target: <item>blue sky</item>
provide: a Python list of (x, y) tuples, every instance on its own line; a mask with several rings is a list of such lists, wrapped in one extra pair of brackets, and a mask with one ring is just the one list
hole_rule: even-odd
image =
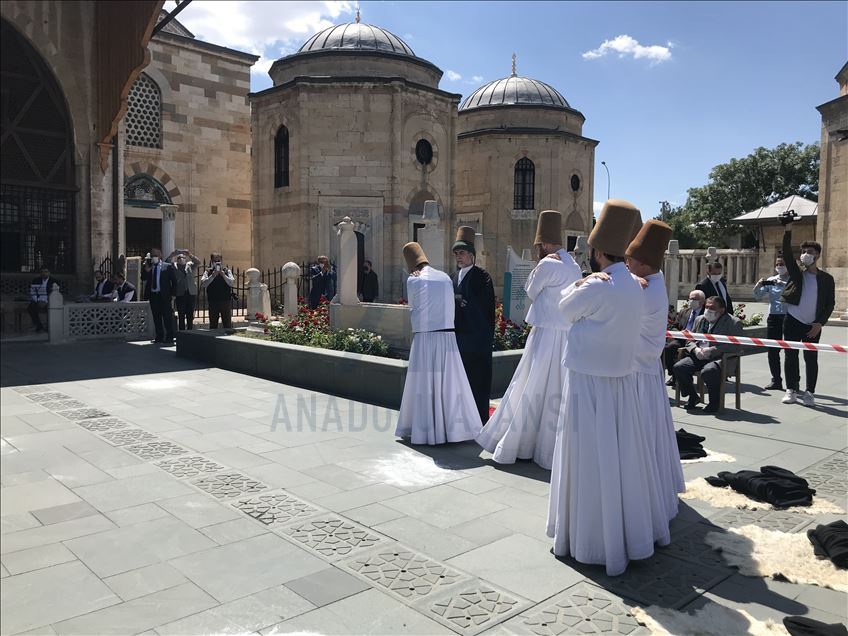
[[(601, 161), (606, 161), (611, 173), (611, 196), (633, 200), (647, 218), (656, 215), (661, 199), (683, 204), (687, 188), (705, 184), (712, 166), (747, 154), (757, 147), (797, 141), (808, 143), (820, 140), (820, 117), (814, 107), (839, 95), (834, 76), (848, 58), (848, 3), (844, 2), (520, 2), (361, 2), (362, 21), (384, 27), (404, 39), (420, 57), (428, 59), (445, 71), (440, 88), (466, 95), (482, 83), (509, 75), (512, 52), (518, 55), (518, 73), (552, 83), (585, 118), (584, 135), (601, 141), (596, 150), (595, 202), (606, 199), (607, 181)], [(203, 39), (263, 55), (252, 76), (253, 91), (271, 86), (266, 69), (274, 59), (296, 50), (311, 34), (329, 25), (353, 20), (355, 4), (347, 2), (214, 2), (195, 0), (178, 18)]]

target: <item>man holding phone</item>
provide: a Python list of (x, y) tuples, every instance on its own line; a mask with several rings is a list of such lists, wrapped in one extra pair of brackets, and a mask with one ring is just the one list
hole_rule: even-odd
[(210, 265), (204, 272), (201, 282), (201, 287), (206, 290), (210, 329), (218, 329), (219, 316), (225, 330), (232, 329), (232, 287), (235, 281), (232, 272), (228, 269), (223, 267), (221, 253), (211, 253), (210, 258)]
[[(786, 312), (786, 307), (781, 296), (789, 279), (788, 270), (782, 256), (778, 256), (775, 260), (775, 270), (776, 274), (767, 278), (761, 278), (756, 284), (753, 290), (753, 295), (757, 301), (761, 301), (768, 297), (769, 305), (769, 311), (767, 319), (767, 339), (783, 339), (784, 323)], [(776, 348), (768, 348), (767, 354), (771, 377), (771, 382), (764, 389), (769, 390), (783, 390), (780, 362), (780, 350)]]

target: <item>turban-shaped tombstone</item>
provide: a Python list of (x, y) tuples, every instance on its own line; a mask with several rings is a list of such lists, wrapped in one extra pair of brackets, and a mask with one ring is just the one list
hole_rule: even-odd
[(298, 311), (297, 296), (297, 280), (301, 273), (301, 268), (295, 262), (286, 262), (282, 269), (282, 272), (285, 279), (284, 290), (284, 298), (283, 302), (284, 308), (284, 313), (287, 317), (296, 315)]

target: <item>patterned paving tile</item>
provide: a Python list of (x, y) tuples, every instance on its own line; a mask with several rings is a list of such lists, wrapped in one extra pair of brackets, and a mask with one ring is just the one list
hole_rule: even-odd
[(111, 444), (117, 446), (121, 446), (143, 442), (158, 440), (157, 436), (142, 429), (138, 428), (127, 428), (123, 429), (106, 431), (101, 433), (101, 437)]
[(505, 626), (509, 631), (521, 634), (544, 636), (559, 636), (569, 634), (602, 634), (636, 636), (644, 636), (652, 633), (645, 626), (641, 625), (631, 613), (631, 609), (619, 598), (595, 586), (581, 582), (558, 595), (546, 604), (535, 607), (508, 621)]
[(821, 497), (844, 506), (848, 495), (848, 475), (836, 473), (815, 470), (811, 470), (802, 475), (816, 491), (816, 496)]
[(13, 388), (14, 391), (20, 394), (25, 395), (33, 394), (38, 393), (49, 392), (53, 390), (52, 387), (44, 385), (32, 385), (28, 386), (22, 386)]
[(82, 402), (71, 399), (65, 400), (57, 400), (53, 401), (39, 402), (40, 405), (53, 411), (58, 411), (72, 409), (77, 409), (86, 408), (88, 405)]
[(203, 474), (217, 472), (225, 469), (226, 467), (202, 456), (192, 455), (194, 456), (173, 458), (155, 462), (155, 465), (176, 477), (180, 479), (199, 476)]
[(458, 586), (427, 602), (425, 615), (462, 634), (476, 634), (502, 622), (526, 608), (530, 603), (479, 580), (475, 580), (463, 586)]
[(38, 403), (71, 399), (70, 396), (60, 392), (50, 391), (45, 392), (32, 392), (25, 394), (28, 399)]
[(307, 502), (282, 491), (264, 493), (251, 497), (240, 499), (230, 504), (236, 508), (267, 525), (275, 525), (284, 524), (298, 519), (316, 515), (324, 511), (311, 505)]
[(63, 411), (57, 411), (57, 414), (71, 420), (76, 421), (87, 419), (102, 418), (110, 416), (110, 414), (99, 409), (93, 408), (83, 408), (81, 409)]
[(283, 527), (282, 531), (291, 538), (328, 559), (338, 559), (373, 547), (384, 538), (360, 525), (333, 515), (325, 515), (321, 517), (303, 521), (298, 521)]
[(266, 490), (268, 486), (243, 474), (235, 472), (224, 472), (206, 476), (196, 479), (191, 482), (196, 487), (220, 499), (229, 499)]
[(708, 523), (725, 528), (734, 528), (749, 525), (755, 525), (765, 529), (787, 532), (796, 532), (802, 529), (814, 520), (813, 516), (800, 513), (794, 513), (786, 511), (733, 509), (729, 509), (710, 518)]
[(145, 460), (155, 460), (173, 456), (186, 454), (191, 451), (170, 441), (151, 441), (142, 443), (127, 445), (122, 448)]
[(704, 565), (716, 568), (728, 568), (720, 553), (712, 549), (704, 540), (705, 536), (711, 532), (722, 531), (722, 529), (705, 523), (695, 523), (686, 527), (678, 533), (673, 533), (670, 545), (658, 549), (661, 553), (700, 565)]
[(376, 586), (383, 588), (407, 600), (412, 600), (423, 597), (468, 578), (462, 573), (423, 555), (407, 549), (397, 544), (385, 546), (374, 552), (358, 556), (341, 563), (341, 567), (358, 574)]
[(130, 424), (117, 418), (111, 417), (110, 418), (83, 420), (77, 422), (78, 425), (90, 431), (99, 432), (127, 428)]

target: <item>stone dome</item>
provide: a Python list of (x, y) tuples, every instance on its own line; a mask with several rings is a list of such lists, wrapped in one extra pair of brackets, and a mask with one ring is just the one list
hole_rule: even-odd
[(465, 99), (459, 107), (459, 111), (465, 111), (482, 108), (504, 106), (543, 106), (568, 110), (572, 109), (562, 94), (550, 85), (535, 79), (512, 75), (508, 77), (492, 81), (478, 88)]
[(415, 57), (414, 52), (403, 40), (390, 32), (377, 26), (358, 22), (332, 26), (316, 34), (307, 40), (299, 50), (299, 54), (321, 51), (339, 50), (352, 51), (374, 51)]

